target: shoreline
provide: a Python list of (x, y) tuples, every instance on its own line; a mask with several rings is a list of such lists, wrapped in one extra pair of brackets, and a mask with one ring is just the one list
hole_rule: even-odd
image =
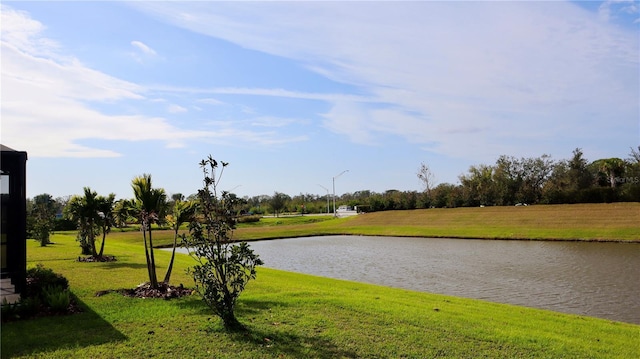
[(414, 238), (422, 238), (453, 239), (477, 240), (522, 241), (538, 241), (561, 242), (585, 242), (608, 243), (619, 243), (640, 244), (640, 239), (621, 240), (609, 239), (591, 239), (569, 238), (524, 238), (488, 237), (447, 236), (429, 235), (420, 236), (414, 235), (399, 235), (377, 234), (365, 234), (343, 233), (323, 233), (321, 234), (317, 234), (269, 237), (259, 238), (241, 239), (233, 240), (233, 242), (248, 242), (272, 240), (282, 239), (329, 236), (360, 236), (383, 237)]

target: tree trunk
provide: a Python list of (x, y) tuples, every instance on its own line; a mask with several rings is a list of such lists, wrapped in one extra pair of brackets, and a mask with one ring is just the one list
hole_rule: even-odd
[(613, 188), (615, 188), (617, 183), (616, 184), (616, 179), (615, 174), (612, 170), (609, 174), (610, 187)]
[(154, 288), (158, 288), (158, 282), (156, 273), (156, 269), (153, 244), (152, 238), (152, 234), (151, 225), (149, 225), (149, 241), (150, 263), (150, 279), (151, 287)]
[(153, 279), (153, 272), (151, 264), (151, 260), (148, 247), (146, 232), (146, 225), (147, 224), (143, 223), (143, 236), (144, 240), (145, 252), (147, 267), (149, 279), (150, 283), (154, 288), (158, 286), (156, 282), (154, 286)]
[(89, 224), (89, 231), (90, 229), (89, 236), (89, 243), (91, 250), (91, 254), (93, 257), (97, 257), (98, 255), (96, 250), (95, 241), (95, 236), (94, 229), (93, 225), (94, 225), (93, 221), (90, 221)]
[(100, 250), (99, 255), (100, 258), (104, 257), (103, 256), (105, 244), (106, 236), (106, 231), (103, 227), (103, 236)]
[(164, 278), (163, 282), (168, 285), (170, 280), (171, 272), (172, 274), (172, 269), (174, 262), (177, 243), (178, 232), (178, 228), (176, 228), (174, 235), (174, 240), (172, 254), (171, 259)]
[(240, 331), (245, 330), (244, 324), (243, 326), (237, 319), (233, 311), (227, 311), (222, 317), (224, 327), (228, 330), (233, 331)]

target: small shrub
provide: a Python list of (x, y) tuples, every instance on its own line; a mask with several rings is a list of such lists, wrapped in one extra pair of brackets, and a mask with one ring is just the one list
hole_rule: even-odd
[(40, 310), (42, 306), (42, 301), (41, 303), (40, 297), (25, 297), (27, 298), (22, 298), (20, 302), (15, 304), (19, 305), (18, 306), (18, 318), (27, 318), (36, 315)]
[(47, 287), (58, 287), (63, 290), (68, 288), (68, 280), (63, 276), (54, 272), (50, 268), (45, 268), (42, 264), (38, 264), (35, 268), (31, 268), (27, 271), (26, 282), (26, 287), (22, 294), (23, 299), (36, 297), (41, 299), (46, 303), (46, 299), (43, 295)]
[(77, 226), (76, 222), (66, 218), (56, 218), (54, 222), (54, 225), (53, 230), (57, 232), (62, 231), (69, 231), (76, 230)]
[(79, 311), (68, 288), (68, 280), (60, 274), (54, 273), (51, 269), (45, 268), (41, 263), (35, 267), (28, 270), (25, 289), (21, 294), (21, 298), (19, 302), (14, 304), (3, 303), (2, 310), (2, 322), (16, 320), (45, 315), (71, 313)]
[(20, 317), (20, 304), (18, 303), (8, 303), (7, 299), (3, 298), (1, 306), (1, 311), (2, 321), (14, 320)]
[(237, 217), (237, 223), (252, 223), (259, 222), (262, 216), (260, 215), (249, 215), (245, 216), (241, 216)]
[[(190, 250), (190, 255), (196, 260), (197, 264), (187, 270), (193, 277), (197, 292), (202, 296), (204, 301), (216, 315), (222, 319), (224, 327), (231, 330), (240, 330), (245, 328), (236, 318), (234, 312), (237, 299), (250, 279), (256, 279), (256, 267), (263, 264), (258, 255), (254, 253), (246, 242), (236, 244), (231, 241), (236, 222), (236, 217), (232, 215), (234, 202), (229, 192), (223, 192), (219, 198), (217, 188), (223, 169), (229, 164), (221, 161), (221, 169), (216, 161), (210, 155), (207, 160), (203, 160), (200, 164), (204, 174), (204, 187), (198, 191), (198, 197), (200, 201), (200, 220), (193, 220), (190, 224), (190, 236), (182, 237), (185, 243)], [(220, 170), (220, 175), (216, 177), (216, 170)]]
[(49, 307), (52, 312), (57, 313), (62, 313), (66, 312), (71, 302), (70, 294), (68, 290), (60, 287), (54, 286), (50, 286), (45, 288), (43, 293), (45, 301), (45, 304)]

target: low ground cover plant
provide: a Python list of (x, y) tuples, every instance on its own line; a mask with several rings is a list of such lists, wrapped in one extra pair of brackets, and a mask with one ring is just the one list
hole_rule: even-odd
[(43, 264), (39, 264), (35, 267), (31, 268), (27, 271), (25, 290), (21, 294), (21, 298), (19, 302), (11, 304), (4, 302), (2, 306), (2, 322), (29, 318), (39, 316), (43, 316), (59, 314), (71, 314), (79, 311), (72, 294), (69, 289), (68, 280), (60, 274), (56, 273), (51, 268), (45, 268)]

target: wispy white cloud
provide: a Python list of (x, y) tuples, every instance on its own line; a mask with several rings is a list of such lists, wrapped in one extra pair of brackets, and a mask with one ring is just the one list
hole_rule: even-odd
[(137, 63), (144, 64), (147, 60), (158, 57), (156, 51), (144, 43), (140, 41), (135, 40), (130, 43), (134, 48), (136, 50), (130, 53), (131, 56)]
[[(113, 113), (120, 102), (133, 101), (143, 108), (146, 103), (168, 103), (167, 99), (147, 96), (152, 89), (113, 77), (88, 67), (72, 56), (61, 53), (59, 45), (54, 41), (42, 36), (44, 26), (24, 12), (16, 11), (2, 5), (2, 143), (28, 151), (31, 157), (115, 157), (123, 155), (116, 150), (98, 148), (87, 144), (93, 140), (134, 141), (163, 141), (168, 148), (182, 148), (190, 140), (196, 139), (202, 142), (224, 142), (231, 137), (234, 143), (249, 142), (268, 145), (306, 140), (304, 136), (282, 136), (271, 131), (238, 130), (230, 127), (222, 131), (215, 129), (188, 130), (177, 127), (164, 118), (140, 114), (105, 114), (92, 105), (99, 104), (109, 104)], [(155, 51), (141, 42), (133, 40), (132, 45), (147, 55), (155, 55)], [(172, 114), (188, 112), (187, 108), (176, 104), (168, 104), (166, 110)], [(205, 99), (203, 103), (220, 104), (212, 99)]]
[(202, 98), (204, 99), (199, 99), (195, 101), (197, 102), (212, 105), (222, 105), (225, 103), (221, 101), (214, 98)]
[(598, 13), (599, 17), (602, 21), (608, 22), (622, 15), (630, 15), (635, 16), (634, 23), (637, 23), (640, 19), (638, 16), (640, 13), (640, 8), (636, 0), (607, 0), (602, 2), (598, 9)]
[(157, 55), (156, 51), (151, 48), (142, 42), (133, 40), (135, 41), (131, 41), (131, 45), (133, 46), (142, 52), (147, 55), (153, 56)]
[(188, 109), (179, 105), (175, 104), (170, 104), (167, 108), (167, 110), (168, 112), (173, 114), (182, 113), (188, 112)]
[[(332, 108), (324, 114), (325, 127), (358, 143), (373, 143), (382, 136), (398, 136), (412, 142), (427, 144), (434, 151), (454, 156), (490, 159), (503, 153), (534, 154), (548, 152), (550, 142), (564, 151), (591, 139), (608, 137), (612, 142), (620, 132), (637, 132), (638, 104), (638, 42), (636, 33), (594, 20), (594, 15), (570, 2), (478, 2), (456, 3), (436, 2), (370, 3), (346, 2), (262, 3), (196, 3), (182, 4), (153, 2), (133, 5), (183, 28), (236, 43), (240, 46), (295, 60), (331, 80), (359, 87), (368, 96), (304, 93), (282, 89), (221, 88), (202, 91), (214, 94), (240, 94), (315, 99), (329, 102)], [(567, 136), (578, 136), (572, 143)]]
[(271, 116), (261, 116), (263, 117), (250, 118), (250, 126), (261, 127), (273, 127), (275, 128), (289, 126), (289, 125), (302, 123), (307, 121), (301, 121), (300, 119), (286, 118), (282, 118)]
[[(109, 104), (113, 113), (120, 102), (135, 101), (141, 105), (155, 100), (147, 100), (144, 87), (130, 82), (124, 81), (87, 67), (72, 56), (61, 54), (57, 43), (41, 35), (44, 26), (23, 13), (2, 5), (2, 143), (28, 152), (31, 157), (114, 157), (122, 155), (115, 150), (97, 148), (86, 144), (93, 140), (162, 141), (172, 148), (183, 146), (186, 140), (215, 138), (214, 134), (205, 130), (187, 130), (176, 127), (164, 118), (137, 114), (105, 114), (92, 105)], [(179, 111), (187, 110), (177, 105), (169, 105), (169, 111)]]
[[(206, 95), (248, 95), (257, 96), (278, 97), (298, 99), (316, 100), (333, 102), (338, 101), (372, 102), (377, 101), (373, 98), (364, 96), (341, 93), (316, 93), (300, 91), (295, 91), (278, 88), (254, 88), (232, 87), (208, 88), (182, 87), (156, 85), (148, 88), (151, 90), (163, 93), (184, 93)], [(222, 102), (215, 99), (208, 98), (197, 101), (210, 104), (222, 104)]]

